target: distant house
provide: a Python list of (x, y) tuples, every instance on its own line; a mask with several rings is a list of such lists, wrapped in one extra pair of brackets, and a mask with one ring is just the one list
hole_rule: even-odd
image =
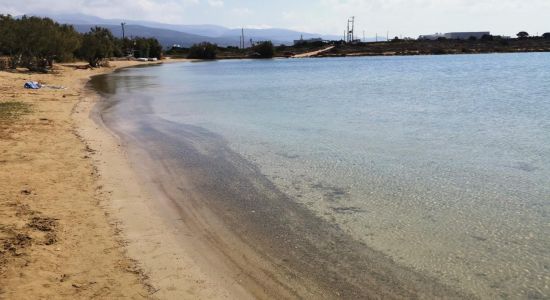
[(419, 40), (436, 40), (440, 38), (444, 38), (445, 37), (444, 34), (440, 33), (435, 33), (437, 34), (425, 35), (420, 35), (418, 39)]
[(323, 39), (321, 38), (317, 38), (303, 39), (303, 35), (299, 40), (294, 40), (294, 45), (308, 44), (312, 43), (323, 42)]
[(447, 33), (443, 36), (448, 39), (453, 39), (466, 40), (472, 38), (480, 39), (484, 36), (486, 35), (490, 35), (490, 34), (489, 30), (485, 32), (455, 32)]
[(421, 40), (436, 40), (440, 38), (451, 39), (466, 40), (472, 38), (480, 39), (485, 35), (490, 35), (490, 32), (486, 31), (487, 32), (453, 32), (442, 34), (443, 33), (438, 33), (430, 35), (420, 35), (418, 39)]

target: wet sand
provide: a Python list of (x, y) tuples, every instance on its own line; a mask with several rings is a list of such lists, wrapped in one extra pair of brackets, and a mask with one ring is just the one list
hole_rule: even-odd
[[(126, 152), (136, 176), (130, 180), (146, 190), (151, 197), (145, 197), (141, 203), (156, 215), (153, 220), (144, 215), (140, 223), (128, 215), (125, 232), (135, 236), (129, 243), (129, 252), (140, 258), (162, 298), (176, 295), (176, 287), (171, 293), (167, 284), (154, 275), (165, 273), (165, 268), (178, 263), (167, 254), (161, 259), (145, 251), (139, 255), (137, 248), (146, 240), (136, 227), (145, 221), (164, 234), (162, 239), (151, 235), (149, 243), (159, 245), (155, 249), (159, 254), (165, 251), (174, 257), (188, 257), (191, 265), (199, 271), (204, 284), (196, 295), (205, 296), (211, 286), (221, 287), (214, 295), (235, 298), (342, 298), (346, 299), (383, 298), (473, 298), (442, 284), (437, 280), (398, 265), (386, 256), (353, 239), (336, 226), (322, 220), (277, 189), (255, 166), (230, 150), (222, 137), (201, 128), (173, 123), (157, 118), (152, 114), (147, 97), (134, 93), (127, 95), (113, 95), (113, 83), (106, 76), (92, 79), (91, 87), (101, 92), (105, 98), (97, 107), (95, 114), (97, 122), (113, 132)], [(177, 286), (189, 279), (172, 273), (172, 285)], [(137, 208), (129, 211), (145, 213)]]

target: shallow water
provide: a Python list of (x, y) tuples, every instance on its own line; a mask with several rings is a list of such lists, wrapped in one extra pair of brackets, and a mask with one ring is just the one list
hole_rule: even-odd
[(336, 224), (356, 239), (388, 255), (400, 264), (437, 278), (446, 284), (484, 298), (545, 298), (550, 296), (550, 53), (484, 55), (241, 61), (227, 61), (164, 65), (159, 67), (130, 69), (109, 76), (115, 93), (133, 94), (148, 97), (155, 116), (172, 122), (200, 127), (217, 134), (228, 142), (231, 149), (252, 163), (283, 192), (329, 222)]

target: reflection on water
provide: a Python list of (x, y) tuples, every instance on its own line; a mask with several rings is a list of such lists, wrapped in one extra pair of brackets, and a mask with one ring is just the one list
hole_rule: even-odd
[(252, 162), (283, 191), (318, 215), (338, 225), (357, 239), (389, 255), (398, 262), (442, 279), (446, 283), (483, 297), (540, 298), (550, 297), (550, 98), (550, 54), (511, 54), (503, 55), (320, 59), (262, 61), (231, 61), (169, 65), (154, 68), (134, 69), (112, 75), (118, 79), (113, 91), (124, 89), (150, 97), (156, 115), (171, 121), (203, 127), (224, 137), (233, 149)]

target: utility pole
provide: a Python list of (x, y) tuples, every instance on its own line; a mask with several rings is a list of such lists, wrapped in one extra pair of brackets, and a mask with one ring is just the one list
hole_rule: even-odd
[(241, 47), (243, 49), (245, 49), (245, 43), (244, 32), (244, 28), (242, 28), (241, 37), (241, 42), (242, 40), (241, 44), (242, 42)]
[(363, 30), (363, 42), (366, 42), (365, 30)]
[(387, 31), (387, 37), (386, 41), (389, 41), (389, 31)]
[(124, 55), (128, 55), (127, 50), (125, 46), (125, 27), (126, 23), (124, 22), (121, 23), (122, 33), (122, 48), (123, 48), (122, 50), (124, 54)]
[(346, 42), (347, 41), (349, 43), (354, 41), (355, 39), (354, 32), (355, 22), (355, 18), (354, 16), (350, 18), (349, 17), (347, 24)]
[(122, 31), (122, 37), (124, 41), (125, 38), (125, 27), (126, 23), (124, 22), (121, 23)]
[(346, 42), (349, 43), (349, 18), (348, 20), (348, 29), (346, 31)]

